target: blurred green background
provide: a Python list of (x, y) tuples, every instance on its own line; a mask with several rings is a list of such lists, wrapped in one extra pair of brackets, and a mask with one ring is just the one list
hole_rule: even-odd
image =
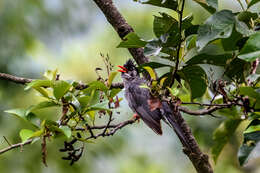
[[(79, 81), (88, 82), (97, 79), (95, 67), (105, 68), (99, 53), (109, 54), (113, 65), (122, 64), (131, 57), (127, 50), (116, 48), (120, 40), (115, 32), (105, 19), (101, 12), (91, 0), (0, 0), (0, 71), (29, 78), (40, 78), (46, 70), (58, 68), (62, 79), (74, 79)], [(86, 173), (167, 173), (172, 172), (176, 173), (195, 172), (190, 162), (182, 152), (181, 145), (172, 130), (164, 126), (164, 136), (156, 135), (141, 122), (127, 127), (121, 130), (112, 137), (96, 140), (94, 144), (87, 144), (82, 159), (72, 166), (60, 158), (64, 155), (57, 150), (62, 147), (62, 141), (48, 142), (47, 146), (48, 152), (48, 168), (41, 163), (41, 148), (39, 142), (23, 147), (23, 151), (16, 149), (0, 155), (0, 172), (19, 173), (46, 173), (50, 172), (63, 173), (69, 172)], [(24, 91), (23, 86), (5, 81), (0, 81), (0, 149), (8, 146), (3, 137), (4, 135), (12, 143), (20, 143), (19, 131), (27, 126), (27, 124), (3, 112), (5, 109), (25, 107), (35, 103), (39, 99), (34, 91)], [(142, 38), (147, 39), (153, 38), (152, 27), (153, 15), (157, 15), (159, 11), (171, 12), (167, 10), (139, 4), (129, 0), (116, 1), (117, 6), (129, 23)], [(236, 157), (237, 150), (241, 141), (241, 133), (239, 129), (237, 135), (233, 137), (231, 143), (226, 146), (220, 157), (217, 166), (212, 162), (217, 173), (224, 172), (233, 173), (257, 171), (257, 162), (244, 168), (239, 167)], [(191, 127), (195, 136), (203, 151), (209, 153), (212, 142), (212, 133), (222, 120), (206, 116), (193, 118), (184, 115)], [(195, 18), (194, 23), (201, 23), (208, 17), (208, 13), (191, 1), (187, 1), (185, 14), (193, 13)], [(241, 10), (236, 0), (227, 1), (221, 0), (218, 5), (222, 9), (231, 9), (235, 11)], [(121, 106), (120, 120), (131, 118), (132, 113), (124, 102)], [(49, 114), (56, 116), (54, 109)]]

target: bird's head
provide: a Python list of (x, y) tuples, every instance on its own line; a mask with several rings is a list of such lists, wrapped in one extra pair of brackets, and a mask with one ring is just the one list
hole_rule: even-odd
[(134, 80), (137, 77), (139, 77), (138, 69), (137, 68), (132, 60), (128, 60), (124, 65), (125, 66), (120, 66), (120, 65), (117, 67), (122, 68), (117, 71), (121, 72), (121, 78), (122, 76), (123, 80), (128, 81)]

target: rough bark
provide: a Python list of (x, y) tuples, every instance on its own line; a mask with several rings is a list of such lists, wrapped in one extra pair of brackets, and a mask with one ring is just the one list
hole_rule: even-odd
[[(212, 173), (213, 171), (211, 166), (209, 162), (208, 156), (206, 154), (202, 153), (194, 137), (191, 132), (190, 128), (182, 117), (178, 108), (178, 106), (177, 106), (173, 109), (177, 111), (175, 111), (173, 116), (177, 117), (178, 119), (178, 123), (182, 128), (190, 142), (193, 147), (191, 148), (193, 149), (188, 149), (184, 147), (184, 152), (189, 158), (196, 169), (198, 173)], [(134, 31), (133, 29), (126, 21), (114, 5), (112, 0), (93, 0), (103, 13), (105, 16), (107, 20), (113, 27), (118, 34), (121, 39), (125, 39), (123, 38), (129, 33)], [(142, 64), (148, 62), (148, 58), (144, 56), (142, 48), (128, 48), (129, 51), (135, 60), (138, 64)]]

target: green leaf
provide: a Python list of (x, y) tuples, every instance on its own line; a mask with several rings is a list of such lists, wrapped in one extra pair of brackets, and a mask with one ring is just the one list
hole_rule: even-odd
[(258, 131), (260, 132), (260, 124), (256, 124), (258, 125), (252, 125), (247, 128), (245, 132), (244, 130), (244, 133), (250, 133)]
[(47, 92), (44, 88), (38, 87), (32, 87), (37, 91), (44, 97), (49, 98), (49, 96)]
[(244, 72), (248, 70), (250, 67), (250, 63), (247, 62), (238, 58), (233, 59), (230, 63), (228, 63), (226, 68), (225, 75), (226, 75), (230, 78), (236, 80), (241, 83), (242, 82), (246, 81), (245, 80)]
[(241, 121), (240, 119), (229, 119), (221, 123), (219, 127), (215, 130), (213, 136), (214, 144), (212, 148), (212, 153), (214, 161), (216, 164), (219, 155), (226, 144), (229, 140), (230, 138), (234, 133)]
[(56, 70), (51, 71), (53, 70), (49, 70), (45, 71), (44, 75), (43, 76), (47, 79), (52, 80), (50, 81), (55, 81), (56, 80), (57, 72), (58, 74), (58, 69), (54, 69)]
[(258, 101), (260, 101), (260, 93), (256, 91), (256, 90), (251, 87), (240, 87), (239, 90), (240, 95), (244, 95), (254, 98)]
[(81, 96), (83, 97), (79, 97), (77, 98), (80, 104), (80, 107), (83, 108), (87, 107), (89, 105), (91, 98), (91, 96)]
[(158, 80), (161, 87), (165, 87), (170, 85), (171, 81), (172, 72), (167, 72), (169, 73), (166, 73), (161, 76), (160, 76)]
[(260, 57), (260, 32), (256, 32), (255, 34), (251, 35), (243, 47), (238, 56), (238, 58), (242, 59), (246, 61), (251, 62), (255, 60), (255, 59)]
[(142, 68), (146, 70), (149, 74), (151, 78), (151, 79), (156, 80), (156, 74), (154, 70), (152, 70), (154, 69), (149, 66), (143, 66)]
[(70, 138), (72, 134), (71, 128), (70, 128), (67, 126), (63, 126), (59, 127), (59, 128), (64, 135), (68, 138)]
[[(180, 41), (181, 43), (181, 36), (179, 32), (178, 28), (173, 28), (175, 29), (172, 29), (170, 33), (165, 36), (164, 40), (163, 41), (160, 37), (161, 42), (163, 43), (162, 47), (165, 48), (170, 47), (172, 48), (178, 45), (179, 43)], [(163, 53), (163, 50), (162, 51)]]
[(90, 104), (91, 105), (93, 105), (99, 102), (100, 100), (100, 91), (98, 90), (92, 90), (92, 92), (90, 96), (91, 97)]
[(25, 119), (26, 114), (25, 116), (26, 109), (11, 109), (9, 110), (5, 110), (4, 112), (15, 115), (16, 116), (20, 118)]
[(205, 0), (207, 1), (207, 5), (208, 3), (209, 5), (217, 10), (218, 8), (218, 0)]
[(189, 35), (186, 39), (185, 43), (186, 43), (185, 49), (186, 48), (188, 50), (192, 49), (192, 48), (196, 47), (196, 45), (197, 35)]
[(121, 90), (122, 89), (117, 88), (113, 88), (110, 92), (110, 98), (112, 98), (116, 96)]
[(94, 121), (95, 119), (96, 111), (88, 111), (87, 113), (91, 119), (92, 120)]
[(76, 111), (80, 112), (82, 109), (81, 105), (78, 99), (73, 95), (72, 96), (72, 104), (74, 109), (76, 109)]
[(32, 134), (31, 138), (35, 137), (39, 137), (44, 133), (44, 129), (41, 129), (36, 131)]
[(200, 64), (210, 64), (218, 66), (225, 66), (227, 61), (228, 60), (232, 58), (232, 54), (213, 55), (204, 54), (201, 54), (197, 55), (193, 57), (188, 61), (185, 63), (189, 65)]
[(249, 75), (246, 79), (249, 83), (252, 83), (259, 82), (260, 76), (260, 74), (253, 74)]
[(176, 88), (172, 88), (168, 87), (167, 88), (170, 92), (172, 96), (177, 96), (179, 94), (180, 90)]
[(192, 25), (193, 27), (192, 23), (193, 19), (193, 15), (189, 15), (185, 17), (182, 21), (182, 30), (184, 30), (191, 27)]
[(41, 125), (41, 127), (47, 126), (45, 127), (50, 128), (52, 126), (56, 126), (58, 129), (59, 124), (56, 122), (52, 120), (44, 120)]
[(89, 85), (86, 89), (82, 90), (83, 92), (83, 93), (87, 94), (91, 94), (93, 90), (97, 90), (104, 91), (106, 93), (108, 90), (107, 86), (102, 82), (100, 81), (95, 81), (88, 84)]
[(177, 10), (178, 4), (179, 3), (175, 0), (149, 0), (141, 3), (146, 4), (148, 4), (160, 7), (168, 8), (174, 10), (174, 11)]
[[(238, 155), (239, 162), (241, 166), (245, 164), (250, 158), (251, 155), (250, 155), (256, 147), (258, 142), (259, 145), (260, 137), (260, 120), (256, 119), (249, 124), (245, 132), (244, 133), (244, 140), (242, 145), (239, 150)], [(260, 156), (259, 152), (254, 152), (258, 155), (256, 156), (259, 157)]]
[(238, 17), (238, 20), (242, 21), (247, 24), (249, 25), (252, 19), (254, 20), (258, 18), (258, 14), (256, 13), (255, 13), (248, 11), (243, 11), (239, 13), (237, 17)]
[(33, 80), (32, 82), (28, 83), (26, 87), (25, 86), (25, 90), (29, 90), (28, 89), (36, 87), (36, 88), (39, 87), (51, 87), (52, 85), (52, 81), (50, 80)]
[(247, 36), (247, 37), (255, 33), (255, 31), (249, 29), (249, 28), (245, 23), (240, 21), (236, 18), (235, 19), (235, 27), (236, 31), (237, 31), (245, 36)]
[[(224, 108), (217, 111), (218, 114), (222, 116), (224, 116), (230, 119), (240, 119), (241, 117), (240, 113), (241, 114), (237, 108), (238, 107), (233, 106), (229, 108)], [(223, 99), (218, 99), (221, 100)]]
[(147, 45), (145, 46), (144, 51), (144, 55), (147, 56), (157, 56), (160, 52), (162, 49), (162, 43), (158, 40), (151, 40), (153, 41), (149, 41)]
[(187, 37), (191, 35), (199, 33), (198, 32), (198, 30), (200, 25), (192, 25), (192, 26), (184, 30), (186, 31), (183, 33), (185, 33), (185, 37)]
[(22, 129), (19, 134), (22, 140), (22, 142), (26, 142), (27, 140), (31, 138), (34, 133), (34, 131), (27, 129)]
[(30, 107), (29, 111), (32, 111), (41, 109), (50, 107), (59, 106), (58, 104), (52, 101), (45, 101), (41, 102), (38, 104), (31, 107)]
[(143, 40), (139, 37), (135, 34), (137, 33), (131, 32), (124, 37), (124, 41), (123, 41), (116, 47), (119, 48), (137, 48), (144, 47), (147, 43), (147, 42)]
[(214, 40), (221, 38), (229, 38), (232, 33), (234, 27), (235, 21), (235, 17), (231, 10), (223, 10), (218, 12), (217, 12), (210, 17), (206, 20), (205, 24), (204, 24), (200, 26), (198, 31), (197, 46), (199, 51), (203, 49), (208, 43)]
[(118, 73), (119, 72), (114, 72), (110, 73), (110, 74), (108, 78), (108, 88), (110, 88), (112, 84), (113, 81)]
[(158, 39), (161, 35), (171, 32), (172, 29), (178, 29), (178, 21), (169, 15), (165, 13), (160, 13), (161, 17), (159, 16), (154, 16), (153, 27), (154, 34), (155, 34)]
[(110, 111), (110, 108), (109, 110), (108, 105), (109, 101), (103, 101), (103, 102), (92, 105), (91, 107), (87, 109), (87, 113), (89, 111), (101, 110)]
[(68, 138), (70, 138), (72, 134), (72, 132), (70, 128), (71, 127), (65, 126), (63, 126), (59, 127), (58, 123), (54, 121), (50, 120), (46, 120), (45, 125), (45, 127), (56, 135), (62, 134), (63, 135)]
[(138, 70), (139, 68), (141, 70), (143, 67), (148, 66), (152, 68), (153, 69), (165, 67), (172, 67), (172, 66), (168, 64), (164, 64), (156, 62), (148, 62), (150, 63), (145, 63), (138, 66)]
[(71, 87), (71, 86), (68, 82), (60, 80), (59, 81), (55, 81), (53, 89), (53, 93), (56, 99), (59, 100), (61, 98), (68, 92)]
[[(14, 115), (19, 118), (23, 120), (31, 125), (36, 128), (40, 128), (38, 126), (39, 117), (38, 119), (35, 114), (34, 114), (29, 111), (28, 110), (28, 109), (12, 109), (8, 110), (4, 111), (4, 112)], [(30, 107), (29, 109), (30, 110)]]
[(198, 3), (200, 5), (206, 10), (210, 13), (212, 14), (215, 13), (218, 7), (218, 0), (192, 0)]
[(191, 98), (192, 100), (199, 97), (203, 96), (206, 90), (207, 86), (207, 76), (203, 69), (201, 67), (194, 65), (192, 66), (187, 66), (185, 67), (180, 71), (178, 73), (182, 79), (184, 79), (187, 83), (191, 92)]
[(249, 4), (248, 3), (248, 8), (249, 8), (259, 2), (260, 2), (260, 0), (251, 0)]
[(229, 51), (238, 50), (239, 48), (237, 44), (237, 42), (243, 38), (243, 35), (236, 30), (234, 28), (230, 37), (221, 39), (222, 46), (225, 51)]

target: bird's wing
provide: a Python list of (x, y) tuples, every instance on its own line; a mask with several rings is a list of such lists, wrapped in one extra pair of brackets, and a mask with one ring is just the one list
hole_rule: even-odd
[(145, 88), (140, 88), (139, 85), (133, 85), (128, 88), (128, 99), (129, 105), (141, 118), (154, 132), (160, 135), (162, 134), (161, 125), (160, 123), (161, 117), (160, 111), (157, 109), (153, 111), (151, 111), (149, 106), (148, 104), (148, 100), (150, 97), (149, 90)]

